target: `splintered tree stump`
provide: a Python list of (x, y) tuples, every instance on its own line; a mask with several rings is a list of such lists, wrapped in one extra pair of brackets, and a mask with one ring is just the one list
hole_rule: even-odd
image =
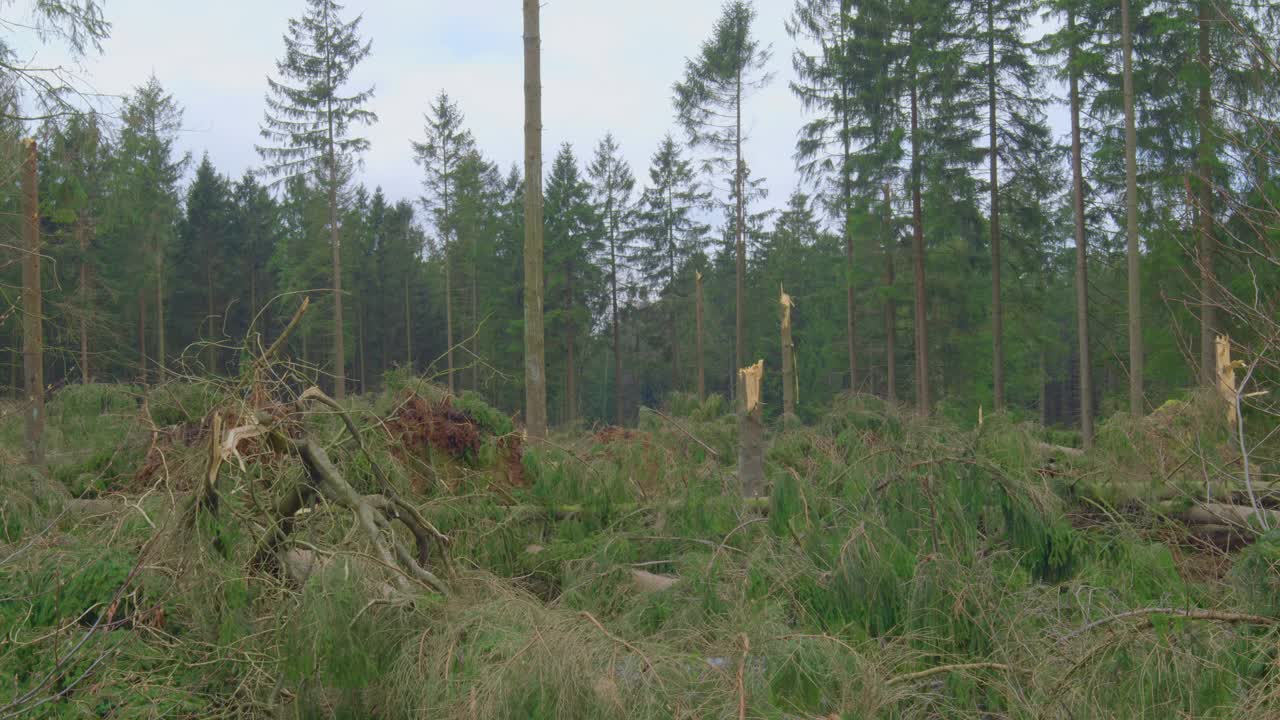
[(781, 347), (783, 391), (783, 407), (784, 417), (791, 418), (795, 416), (795, 410), (798, 397), (798, 387), (792, 333), (791, 313), (794, 305), (791, 297), (780, 286), (781, 327)]
[(754, 364), (737, 372), (737, 392), (740, 399), (739, 410), (739, 447), (738, 470), (742, 493), (745, 497), (757, 497), (764, 489), (763, 442), (764, 434), (761, 395), (763, 372), (763, 359)]

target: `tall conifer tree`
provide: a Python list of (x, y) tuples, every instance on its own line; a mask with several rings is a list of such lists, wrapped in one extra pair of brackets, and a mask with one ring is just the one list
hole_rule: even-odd
[(267, 110), (260, 132), (266, 143), (256, 148), (267, 164), (266, 171), (277, 178), (301, 176), (316, 177), (327, 191), (329, 232), (332, 258), (333, 320), (333, 368), (335, 397), (344, 398), (346, 382), (341, 249), (341, 231), (339, 224), (341, 186), (345, 168), (351, 166), (370, 145), (369, 140), (351, 134), (356, 126), (374, 123), (378, 117), (364, 108), (373, 96), (373, 88), (344, 93), (356, 66), (370, 54), (372, 44), (359, 36), (360, 16), (348, 22), (341, 17), (343, 6), (333, 0), (306, 0), (306, 10), (302, 17), (290, 20), (285, 38), (285, 56), (276, 64), (279, 79), (268, 78)]

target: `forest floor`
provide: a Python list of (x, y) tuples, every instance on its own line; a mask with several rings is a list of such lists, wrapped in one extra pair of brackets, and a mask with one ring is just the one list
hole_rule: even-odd
[(382, 392), (335, 404), (282, 373), (233, 381), (177, 381), (150, 388), (98, 385), (63, 387), (48, 403), (47, 473), (23, 466), (19, 406), (0, 406), (0, 718), (1071, 718), (1280, 718), (1280, 550), (1265, 467), (1245, 500), (1223, 415), (1207, 397), (1168, 404), (1147, 418), (1112, 417), (1089, 454), (1047, 443), (1064, 438), (998, 414), (970, 424), (920, 419), (871, 397), (845, 396), (810, 424), (776, 421), (768, 428), (766, 497), (742, 498), (735, 483), (737, 421), (719, 398), (672, 397), (660, 411), (641, 410), (638, 427), (581, 429), (533, 443), (475, 394), (454, 397), (419, 378), (393, 373)]

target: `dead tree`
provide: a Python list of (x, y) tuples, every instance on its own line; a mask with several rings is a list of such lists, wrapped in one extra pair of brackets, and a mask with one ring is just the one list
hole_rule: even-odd
[(739, 399), (739, 447), (738, 472), (743, 496), (749, 498), (758, 496), (764, 487), (763, 455), (764, 433), (761, 397), (763, 371), (763, 359), (755, 364), (739, 370), (737, 374), (737, 391)]

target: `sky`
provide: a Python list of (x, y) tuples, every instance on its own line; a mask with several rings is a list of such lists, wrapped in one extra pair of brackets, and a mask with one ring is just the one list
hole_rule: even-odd
[[(376, 87), (371, 107), (380, 121), (360, 133), (372, 142), (360, 181), (369, 187), (382, 186), (390, 198), (418, 198), (421, 175), (408, 143), (423, 136), (423, 112), (442, 89), (457, 101), (482, 150), (504, 168), (523, 160), (523, 55), (521, 3), (517, 0), (348, 0), (346, 13), (363, 15), (362, 35), (373, 42), (372, 54), (357, 69), (351, 88)], [(287, 20), (302, 13), (303, 0), (105, 0), (105, 14), (114, 27), (100, 54), (80, 60), (82, 82), (96, 92), (121, 97), (154, 75), (185, 110), (180, 147), (198, 159), (206, 151), (219, 171), (234, 177), (261, 164), (254, 148), (263, 114), (267, 76), (282, 53)], [(685, 58), (695, 54), (719, 13), (721, 0), (545, 0), (542, 9), (544, 169), (563, 142), (570, 142), (584, 164), (605, 132), (613, 132), (639, 183), (644, 184), (651, 156), (665, 132), (684, 138), (674, 121), (670, 88), (682, 75)], [(794, 0), (758, 0), (757, 37), (773, 47), (772, 83), (746, 102), (744, 118), (749, 137), (746, 155), (754, 177), (766, 177), (771, 207), (783, 205), (797, 181), (792, 154), (804, 114), (790, 91), (792, 43), (783, 26)], [(20, 48), (32, 64), (73, 62), (61, 48), (30, 43)]]

